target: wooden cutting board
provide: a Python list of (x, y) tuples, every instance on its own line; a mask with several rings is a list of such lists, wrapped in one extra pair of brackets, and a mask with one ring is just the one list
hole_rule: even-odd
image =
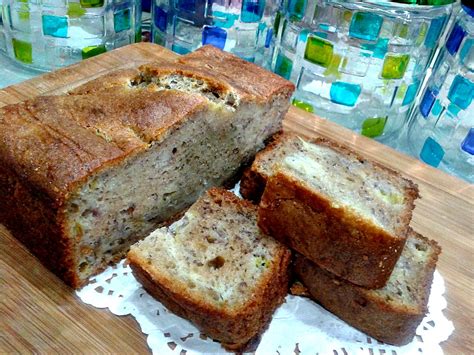
[[(4, 227), (0, 225), (0, 352), (82, 352), (145, 353), (149, 351), (146, 341), (137, 324), (131, 317), (118, 317), (105, 310), (99, 310), (82, 303), (69, 288), (42, 266)], [(286, 117), (284, 128), (308, 137), (318, 135), (329, 137), (352, 147), (360, 153), (399, 171), (416, 182), (419, 186), (422, 199), (417, 202), (412, 223), (413, 228), (419, 232), (438, 241), (444, 249), (437, 268), (445, 279), (448, 306), (444, 314), (454, 323), (455, 331), (442, 346), (446, 353), (459, 354), (474, 353), (473, 337), (474, 301), (473, 263), (474, 257), (474, 186), (448, 175), (365, 137), (360, 136), (331, 122), (292, 107)], [(154, 44), (140, 43), (125, 47), (85, 61), (53, 73), (47, 74), (0, 91), (0, 107), (42, 94), (64, 92), (75, 86), (119, 67), (133, 66), (160, 58), (175, 58), (176, 54)]]

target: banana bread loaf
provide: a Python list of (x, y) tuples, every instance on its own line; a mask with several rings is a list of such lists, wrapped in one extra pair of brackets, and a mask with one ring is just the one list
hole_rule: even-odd
[(291, 253), (288, 249), (273, 239), (262, 234), (256, 224), (256, 206), (247, 201), (240, 199), (226, 190), (214, 188), (201, 197), (186, 213), (182, 219), (169, 227), (158, 229), (145, 239), (132, 246), (127, 258), (134, 274), (148, 292), (160, 301), (169, 309), (179, 315), (192, 321), (207, 335), (221, 342), (227, 349), (239, 351), (244, 349), (248, 343), (264, 330), (277, 306), (283, 302), (288, 290), (288, 267)]
[(294, 269), (296, 275), (308, 289), (311, 297), (340, 318), (356, 328), (383, 342), (396, 345), (403, 345), (409, 343), (414, 336), (417, 328), (427, 311), (427, 306), (433, 274), (439, 254), (441, 250), (437, 243), (411, 231), (402, 253), (386, 285), (382, 289), (371, 290), (356, 286), (326, 271), (301, 255), (295, 256)]
[[(415, 199), (418, 195), (417, 187), (411, 182), (392, 171), (360, 157), (347, 148), (322, 138), (309, 143), (293, 136), (285, 136), (281, 145), (274, 145), (259, 156), (260, 162), (266, 160), (267, 167), (273, 161), (280, 162), (271, 168), (272, 174), (268, 179), (260, 204), (258, 222), (264, 233), (269, 234), (305, 256), (323, 268), (355, 284), (369, 288), (379, 288), (385, 284), (404, 246)], [(296, 147), (290, 154), (283, 154), (289, 147)]]
[(72, 287), (80, 287), (89, 276), (101, 270), (109, 263), (124, 256), (131, 244), (144, 237), (158, 226), (177, 217), (211, 186), (219, 186), (235, 178), (242, 165), (250, 161), (266, 139), (279, 130), (294, 87), (291, 83), (246, 61), (212, 47), (208, 46), (171, 62), (146, 65), (136, 70), (125, 70), (93, 81), (66, 95), (40, 97), (0, 109), (0, 221), (46, 265)]

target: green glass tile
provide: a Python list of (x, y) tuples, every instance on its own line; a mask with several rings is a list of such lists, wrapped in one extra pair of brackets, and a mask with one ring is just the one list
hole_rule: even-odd
[(293, 63), (290, 59), (283, 55), (283, 54), (279, 53), (277, 57), (277, 58), (274, 72), (286, 79), (290, 79)]
[(131, 24), (130, 9), (126, 9), (120, 10), (114, 13), (114, 28), (115, 32), (119, 32), (123, 31), (128, 30), (131, 28)]
[(373, 138), (381, 135), (382, 134), (386, 124), (387, 118), (388, 117), (376, 117), (374, 118), (369, 118), (364, 121), (362, 125), (362, 129), (361, 134), (367, 137)]
[(327, 68), (331, 63), (333, 55), (333, 44), (330, 42), (317, 37), (309, 36), (307, 42), (304, 57), (305, 59), (313, 63)]
[(104, 4), (104, 0), (80, 0), (80, 3), (82, 7), (87, 8), (93, 8), (102, 7)]
[(134, 38), (136, 44), (137, 43), (138, 43), (142, 41), (142, 28), (140, 23), (137, 27), (136, 25), (135, 40)]
[(86, 12), (86, 10), (85, 9), (81, 7), (80, 3), (75, 3), (70, 2), (68, 5), (67, 16), (68, 14), (69, 18), (79, 18), (83, 16)]
[(292, 101), (292, 105), (308, 112), (313, 113), (314, 113), (314, 109), (312, 105), (308, 103), (297, 99), (293, 99)]
[(407, 68), (410, 59), (410, 55), (387, 55), (384, 61), (382, 72), (381, 76), (386, 79), (399, 79), (403, 77)]
[[(327, 77), (331, 77), (330, 76), (340, 79), (341, 75), (340, 71), (339, 73), (339, 68), (341, 64), (342, 59), (340, 55), (333, 54), (331, 61), (326, 69), (323, 74)], [(347, 64), (347, 57), (346, 59), (345, 57), (346, 61), (343, 65), (346, 66)]]
[(92, 57), (106, 52), (106, 49), (104, 45), (99, 45), (97, 46), (89, 46), (82, 49), (82, 59), (86, 59)]
[(13, 38), (12, 42), (15, 58), (22, 62), (31, 64), (32, 62), (32, 47), (31, 43)]
[(427, 30), (428, 30), (428, 26), (426, 22), (424, 22), (420, 25), (420, 29), (416, 40), (415, 41), (416, 46), (420, 46), (423, 42), (426, 36)]
[(278, 34), (280, 24), (281, 16), (281, 12), (279, 11), (277, 11), (274, 22), (273, 27), (273, 31), (275, 34), (275, 38)]
[(166, 44), (165, 38), (157, 32), (156, 32), (154, 37), (153, 42), (162, 46), (165, 46)]
[(307, 0), (289, 0), (288, 5), (288, 13), (291, 21), (300, 21), (304, 16), (306, 9), (307, 4)]
[(23, 21), (28, 21), (30, 18), (30, 12), (29, 5), (23, 2), (18, 10), (18, 18)]

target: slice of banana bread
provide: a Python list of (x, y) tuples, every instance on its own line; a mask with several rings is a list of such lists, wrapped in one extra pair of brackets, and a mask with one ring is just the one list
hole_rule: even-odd
[(294, 86), (282, 78), (240, 58), (209, 45), (171, 62), (146, 65), (137, 69), (123, 70), (92, 81), (66, 95), (42, 96), (0, 109), (0, 221), (48, 267), (70, 285), (77, 288), (84, 284), (89, 277), (125, 255), (131, 245), (155, 229), (180, 215), (205, 191), (213, 186), (222, 186), (237, 178), (243, 165), (249, 163), (257, 151), (263, 148), (265, 140), (279, 130)]
[(386, 285), (382, 289), (371, 290), (356, 286), (326, 271), (301, 255), (295, 256), (294, 269), (296, 275), (307, 288), (312, 298), (346, 322), (378, 340), (395, 345), (403, 345), (409, 343), (414, 336), (417, 328), (427, 311), (427, 306), (433, 274), (439, 254), (441, 250), (437, 243), (411, 231), (401, 255)]
[(182, 219), (169, 227), (158, 229), (145, 239), (132, 246), (127, 258), (134, 274), (148, 292), (160, 301), (169, 309), (179, 315), (192, 321), (207, 335), (221, 342), (224, 347), (233, 350), (241, 350), (263, 330), (269, 322), (274, 311), (283, 301), (288, 291), (288, 267), (291, 254), (288, 249), (273, 239), (262, 234), (256, 224), (256, 207), (247, 201), (239, 199), (233, 194), (225, 190), (216, 188), (208, 191), (188, 210)]
[[(347, 148), (325, 139), (318, 139), (310, 143), (293, 136), (286, 137), (280, 144), (274, 145), (259, 156), (260, 161), (268, 170), (260, 175), (263, 176), (271, 170), (260, 204), (258, 223), (264, 232), (276, 238), (327, 270), (355, 284), (370, 288), (379, 288), (385, 284), (403, 248), (418, 191), (415, 185), (398, 174), (375, 163), (362, 158)], [(275, 160), (279, 163), (269, 167)]]

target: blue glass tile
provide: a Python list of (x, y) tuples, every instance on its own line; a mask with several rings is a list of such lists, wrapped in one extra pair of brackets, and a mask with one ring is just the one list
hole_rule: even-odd
[(472, 155), (474, 155), (474, 128), (470, 128), (470, 130), (465, 139), (464, 140), (461, 145), (461, 149), (468, 153)]
[(155, 25), (160, 31), (165, 32), (166, 32), (167, 24), (167, 12), (160, 7), (156, 7), (155, 10), (154, 17)]
[(385, 38), (380, 38), (377, 42), (373, 51), (373, 57), (376, 58), (380, 59), (384, 59), (385, 56), (388, 50), (388, 47), (389, 39)]
[(372, 41), (376, 40), (378, 36), (383, 22), (383, 18), (377, 14), (366, 12), (356, 12), (353, 16), (351, 22), (349, 32), (349, 36), (360, 39)]
[(456, 23), (451, 32), (446, 42), (446, 48), (451, 55), (455, 55), (459, 49), (460, 45), (462, 41), (466, 35), (466, 31), (457, 23)]
[(42, 23), (43, 31), (44, 35), (46, 35), (63, 38), (67, 38), (68, 28), (68, 24), (67, 17), (62, 17), (50, 15), (42, 15)]
[(420, 104), (420, 111), (422, 115), (426, 118), (428, 116), (435, 101), (438, 91), (430, 88), (427, 88), (423, 97)]
[(131, 27), (131, 22), (130, 9), (125, 9), (114, 12), (114, 28), (115, 32), (120, 32), (125, 30), (129, 30)]
[(438, 167), (443, 158), (445, 153), (443, 149), (440, 144), (430, 137), (428, 137), (425, 141), (420, 154), (420, 158), (426, 163), (434, 167)]
[(361, 88), (360, 85), (343, 82), (333, 82), (330, 89), (330, 98), (332, 102), (346, 106), (354, 106), (361, 92)]
[(172, 51), (173, 51), (179, 54), (183, 55), (187, 54), (191, 52), (192, 51), (184, 47), (177, 44), (173, 44), (172, 47)]
[(178, 10), (182, 10), (190, 12), (195, 12), (196, 10), (196, 4), (195, 0), (178, 0), (177, 2), (177, 6)]
[(270, 27), (267, 31), (265, 41), (265, 48), (269, 48), (271, 43), (272, 35), (273, 31)]
[(243, 0), (242, 4), (241, 17), (241, 21), (245, 23), (249, 23), (256, 22), (260, 21), (263, 15), (264, 10), (265, 6), (265, 0)]
[(238, 15), (219, 11), (213, 11), (212, 13), (214, 17), (213, 22), (214, 25), (218, 27), (225, 28), (231, 28), (234, 24), (237, 19), (238, 19)]
[(442, 111), (443, 110), (443, 106), (441, 104), (439, 100), (436, 100), (431, 111), (431, 114), (436, 117), (438, 117)]
[(416, 81), (414, 82), (408, 86), (405, 96), (403, 100), (402, 105), (403, 106), (407, 105), (413, 102), (416, 96), (420, 82), (418, 81)]
[(440, 36), (444, 26), (446, 20), (446, 16), (441, 16), (441, 17), (433, 19), (430, 26), (425, 38), (425, 42), (424, 43), (426, 47), (430, 48), (434, 48)]
[(202, 34), (202, 44), (204, 45), (209, 44), (213, 45), (218, 48), (223, 49), (224, 49), (226, 41), (227, 36), (227, 32), (223, 29), (218, 27), (212, 26), (204, 26)]
[(448, 99), (459, 107), (464, 110), (468, 108), (472, 101), (474, 94), (474, 84), (467, 79), (460, 75), (457, 75), (453, 81), (450, 88), (448, 95)]

